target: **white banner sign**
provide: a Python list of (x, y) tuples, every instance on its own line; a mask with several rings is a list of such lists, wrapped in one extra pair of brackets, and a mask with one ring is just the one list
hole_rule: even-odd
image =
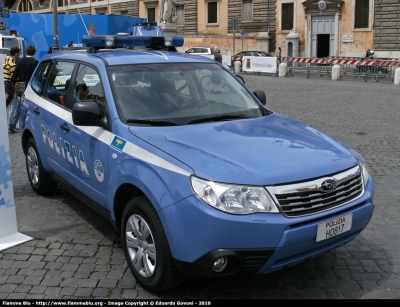
[[(3, 72), (0, 75), (0, 251), (25, 242), (31, 240), (32, 238), (22, 234), (18, 233), (15, 207), (10, 158), (10, 153), (8, 133), (8, 128), (6, 110), (4, 79)], [(4, 63), (4, 54), (0, 58), (0, 62)]]
[(275, 73), (277, 69), (277, 58), (275, 57), (263, 57), (245, 56), (242, 60), (242, 71), (253, 72), (258, 72)]

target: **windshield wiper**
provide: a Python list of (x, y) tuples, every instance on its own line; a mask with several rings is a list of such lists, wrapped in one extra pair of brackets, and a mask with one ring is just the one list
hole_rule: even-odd
[(247, 118), (247, 116), (243, 115), (221, 115), (219, 116), (214, 116), (201, 118), (192, 120), (187, 123), (188, 124), (199, 123), (203, 122), (216, 121), (220, 121), (234, 119), (238, 119)]
[(129, 123), (133, 123), (148, 124), (154, 126), (177, 126), (178, 124), (174, 122), (170, 121), (158, 120), (151, 120), (133, 119), (128, 119), (127, 122)]

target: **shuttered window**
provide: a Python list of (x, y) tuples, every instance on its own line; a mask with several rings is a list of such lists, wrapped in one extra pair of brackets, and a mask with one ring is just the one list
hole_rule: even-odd
[(177, 16), (176, 24), (179, 25), (184, 25), (184, 5), (180, 5), (176, 6), (176, 18)]
[(155, 19), (155, 8), (148, 8), (147, 11), (147, 18), (148, 22), (153, 22), (157, 21)]
[(355, 0), (355, 23), (354, 28), (368, 28), (369, 26), (369, 0)]
[(252, 21), (253, 17), (253, 1), (251, 0), (243, 0), (242, 3), (242, 21)]
[(207, 5), (207, 23), (211, 24), (212, 23), (218, 23), (218, 3), (216, 2), (208, 2)]
[(283, 3), (282, 6), (282, 30), (291, 30), (293, 29), (294, 9), (294, 3)]

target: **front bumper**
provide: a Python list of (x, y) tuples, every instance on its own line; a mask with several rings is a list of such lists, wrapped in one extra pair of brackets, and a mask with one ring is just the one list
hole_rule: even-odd
[[(371, 178), (363, 196), (355, 201), (329, 211), (300, 218), (287, 218), (279, 214), (266, 214), (234, 215), (221, 212), (211, 207), (200, 200), (194, 195), (159, 212), (167, 235), (173, 256), (182, 272), (187, 278), (226, 276), (240, 273), (255, 274), (264, 274), (279, 270), (285, 267), (295, 265), (311, 258), (317, 257), (354, 239), (367, 225), (372, 215), (373, 209), (373, 179)], [(317, 225), (350, 213), (353, 215), (352, 226), (350, 230), (334, 237), (316, 243)], [(221, 272), (215, 272), (212, 268), (213, 262), (220, 257), (227, 257), (229, 265)]]

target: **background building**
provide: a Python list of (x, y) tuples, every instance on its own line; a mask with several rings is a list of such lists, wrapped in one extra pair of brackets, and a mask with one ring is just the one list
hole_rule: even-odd
[[(353, 56), (361, 57), (367, 49), (373, 49), (378, 57), (400, 57), (400, 0), (234, 0), (174, 0), (174, 18), (177, 34), (185, 37), (185, 45), (182, 50), (195, 46), (219, 46), (224, 54), (230, 54), (245, 50), (261, 50), (274, 54), (278, 47), (282, 48), (284, 57), (297, 50), (299, 56), (310, 57), (322, 57), (330, 55)], [(149, 21), (160, 22), (160, 10), (163, 0), (56, 0), (59, 14), (106, 14), (130, 16), (145, 18)], [(13, 12), (52, 13), (52, 0), (9, 0), (4, 3)], [(291, 34), (292, 39), (298, 39), (298, 45), (289, 45), (293, 49), (288, 50), (288, 41), (286, 37)], [(232, 20), (238, 20), (238, 29), (234, 31), (232, 27)]]

